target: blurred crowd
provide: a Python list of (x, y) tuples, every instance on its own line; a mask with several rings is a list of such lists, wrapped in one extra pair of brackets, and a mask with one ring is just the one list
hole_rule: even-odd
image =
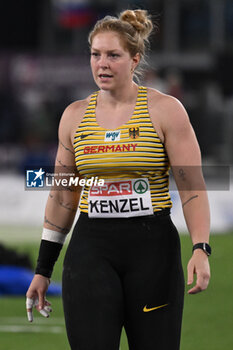
[[(87, 40), (88, 33), (97, 19), (109, 14), (115, 15), (125, 8), (125, 2), (121, 0), (117, 2), (110, 0), (42, 0), (35, 5), (32, 1), (23, 0), (24, 6), (19, 7), (8, 21), (8, 30), (1, 31), (0, 64), (0, 164), (1, 170), (20, 172), (26, 166), (49, 164), (54, 160), (57, 144), (57, 129), (62, 112), (69, 103), (87, 96), (96, 88), (91, 76), (89, 65), (89, 50)], [(232, 83), (233, 75), (233, 0), (162, 0), (156, 1), (150, 0), (126, 2), (132, 8), (143, 8), (148, 10), (159, 25), (159, 29), (153, 36), (144, 74), (139, 83), (152, 87), (176, 97), (185, 105), (198, 138), (201, 148), (204, 162), (211, 164), (232, 164), (233, 158), (233, 87)], [(1, 13), (4, 17), (12, 4), (10, 0)]]

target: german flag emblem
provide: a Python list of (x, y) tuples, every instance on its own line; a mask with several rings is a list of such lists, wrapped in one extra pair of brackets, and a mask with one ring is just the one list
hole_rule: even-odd
[(129, 128), (129, 136), (131, 139), (135, 139), (139, 137), (139, 127), (134, 127), (136, 128)]

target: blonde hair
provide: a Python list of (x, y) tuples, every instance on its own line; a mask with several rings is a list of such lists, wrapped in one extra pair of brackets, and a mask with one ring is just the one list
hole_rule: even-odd
[[(131, 57), (134, 57), (138, 52), (140, 56), (140, 62), (141, 64), (145, 63), (145, 52), (149, 45), (149, 37), (154, 27), (152, 22), (151, 17), (146, 10), (126, 10), (120, 13), (119, 17), (107, 16), (100, 20), (96, 23), (93, 29), (89, 34), (88, 41), (91, 47), (94, 37), (99, 33), (111, 31), (115, 32), (119, 35), (124, 47), (129, 53)], [(141, 70), (139, 66), (135, 71), (136, 75), (141, 74)]]

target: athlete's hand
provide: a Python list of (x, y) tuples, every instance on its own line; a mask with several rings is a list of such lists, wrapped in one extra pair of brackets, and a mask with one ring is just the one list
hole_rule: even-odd
[(46, 293), (50, 282), (49, 278), (43, 276), (38, 274), (36, 274), (33, 279), (26, 294), (26, 305), (28, 321), (31, 322), (33, 321), (33, 307), (34, 307), (45, 317), (49, 317), (49, 315), (52, 310), (51, 305), (45, 298)]
[(196, 282), (195, 286), (188, 290), (189, 295), (190, 294), (195, 294), (200, 292), (204, 290), (208, 287), (210, 276), (210, 268), (209, 264), (208, 257), (205, 252), (200, 249), (196, 249), (193, 253), (192, 257), (189, 261), (187, 269), (188, 273), (188, 278), (187, 285), (189, 286), (193, 283), (194, 279), (194, 275), (196, 274)]

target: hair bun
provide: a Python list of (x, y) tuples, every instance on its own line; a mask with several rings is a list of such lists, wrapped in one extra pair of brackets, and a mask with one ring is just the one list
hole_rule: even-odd
[(145, 10), (124, 10), (120, 15), (120, 20), (127, 22), (132, 25), (137, 32), (144, 38), (146, 39), (150, 34), (153, 28), (153, 24), (147, 11)]

